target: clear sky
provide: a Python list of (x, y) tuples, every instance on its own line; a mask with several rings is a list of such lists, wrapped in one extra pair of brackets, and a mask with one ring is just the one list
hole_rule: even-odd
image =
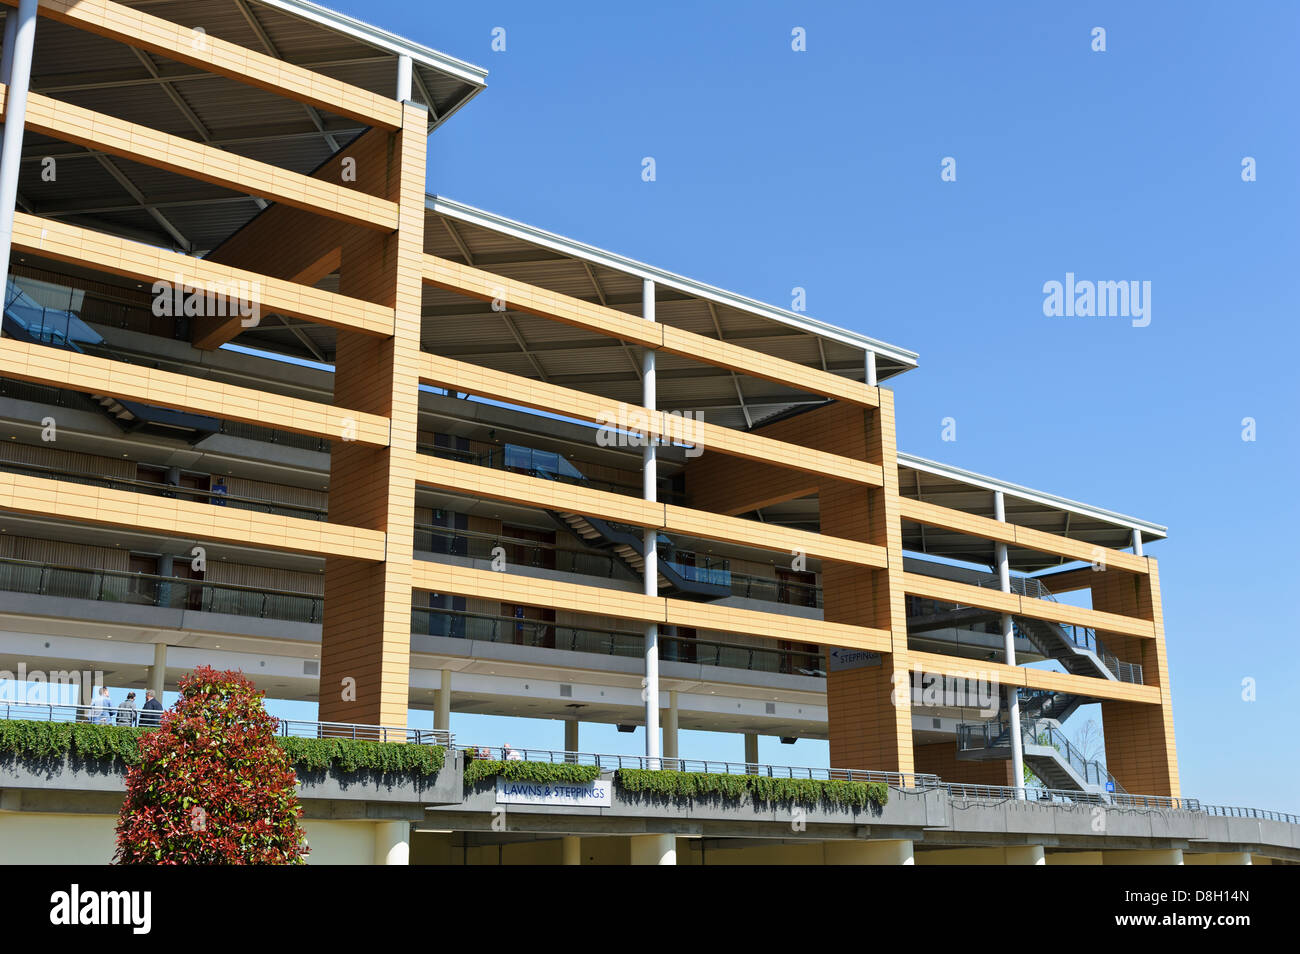
[[(1211, 801), (1300, 811), (1296, 631), (1297, 312), (1300, 6), (1292, 2), (998, 3), (423, 3), (410, 0), (330, 0), (339, 10), (490, 69), (487, 89), (431, 138), (430, 190), (788, 308), (794, 286), (807, 289), (808, 314), (920, 352), (920, 368), (897, 381), (901, 449), (1166, 524), (1171, 538), (1147, 549), (1160, 560), (1183, 792)], [(1151, 282), (1150, 325), (1135, 328), (1128, 318), (1045, 318), (1043, 285), (1070, 272), (1081, 279)], [(558, 723), (510, 724), (463, 717), (452, 726), (467, 742), (562, 745)], [(582, 739), (585, 750), (638, 751), (641, 738), (590, 727)], [(763, 740), (764, 761), (816, 760), (817, 749)], [(741, 756), (741, 743), (685, 738), (682, 753)], [(943, 158), (956, 159), (956, 182), (941, 181)], [(956, 419), (956, 441), (941, 440), (942, 418)], [(641, 180), (645, 156), (656, 159), (656, 182)], [(1257, 181), (1242, 181), (1243, 158), (1255, 158)], [(793, 28), (806, 30), (806, 51), (791, 50)], [(1093, 28), (1105, 28), (1105, 52), (1093, 51)], [(505, 28), (505, 51), (491, 49), (495, 27)], [(1246, 417), (1256, 420), (1256, 441), (1242, 440)], [(1255, 679), (1256, 702), (1243, 700), (1244, 679)]]

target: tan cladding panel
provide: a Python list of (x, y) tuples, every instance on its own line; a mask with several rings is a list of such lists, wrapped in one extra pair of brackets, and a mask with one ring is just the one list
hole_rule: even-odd
[[(176, 136), (33, 93), (29, 97), (25, 127), (65, 141), (126, 158), (195, 179), (280, 202), (354, 224), (391, 231), (397, 227), (397, 207), (395, 203)], [(0, 97), (7, 102), (7, 89), (0, 85)]]
[(1104, 561), (1107, 566), (1135, 573), (1147, 573), (1146, 558), (1112, 549), (1099, 547), (1053, 534), (962, 512), (930, 503), (903, 497), (898, 500), (901, 518), (929, 526), (947, 529), (983, 539), (1017, 545), (1043, 553), (1093, 563)]
[(682, 417), (633, 405), (616, 405), (605, 399), (572, 389), (425, 353), (421, 373), (422, 383), (444, 386), (489, 398), (596, 423), (622, 424), (625, 417), (632, 430), (697, 445), (705, 451), (715, 450), (720, 453), (871, 486), (881, 486), (883, 479), (881, 466), (701, 421), (688, 427)]
[(203, 289), (224, 288), (231, 294), (247, 295), (265, 311), (294, 316), (340, 328), (351, 329), (378, 336), (392, 336), (394, 328), (394, 309), (237, 268), (229, 267), (76, 226), (23, 213), (16, 213), (12, 246), (23, 251), (143, 281), (177, 282)]
[(384, 535), (380, 532), (310, 520), (187, 501), (0, 472), (0, 510), (31, 514), (97, 525), (152, 531), (189, 540), (254, 546), (300, 553), (340, 556), (365, 561), (378, 561), (384, 559)]
[(1162, 694), (1158, 687), (1053, 672), (940, 654), (913, 652), (909, 654), (911, 669), (916, 672), (940, 674), (958, 677), (995, 680), (1002, 686), (1013, 686), (1057, 691), (1102, 700), (1112, 700), (1140, 703), (1158, 706), (1162, 701)]
[(584, 515), (715, 540), (789, 552), (798, 551), (810, 556), (877, 567), (887, 564), (883, 547), (732, 517), (711, 514), (676, 506), (644, 501), (639, 498), (521, 475), (427, 455), (418, 456), (415, 482), (481, 497), (521, 503), (540, 508)]
[(387, 418), (303, 400), (45, 346), (37, 345), (5, 337), (0, 340), (0, 376), (50, 385), (94, 395), (101, 394), (168, 408), (337, 440), (349, 435), (360, 444), (386, 446), (389, 433)]
[[(402, 106), (398, 101), (203, 33), (194, 27), (181, 25), (109, 0), (40, 0), (39, 12), (43, 16), (177, 61), (341, 115), (387, 129), (396, 129), (402, 124)], [(18, 0), (0, 0), (15, 8)]]
[(793, 640), (879, 651), (889, 647), (889, 633), (879, 630), (769, 613), (655, 597), (619, 590), (535, 578), (426, 561), (415, 561), (412, 566), (412, 586), (419, 590), (610, 617), (787, 640)]
[(904, 591), (910, 594), (963, 605), (982, 608), (1054, 622), (1087, 626), (1101, 631), (1146, 638), (1155, 637), (1154, 624), (1150, 621), (1101, 611), (1085, 609), (1051, 601), (1004, 593), (997, 590), (905, 572), (903, 576)]
[(879, 403), (878, 389), (832, 374), (726, 342), (682, 330), (610, 308), (434, 256), (425, 255), (425, 282), (481, 300), (504, 300), (512, 309), (566, 323), (648, 348), (659, 349), (694, 360), (776, 382), (813, 393), (872, 408)]

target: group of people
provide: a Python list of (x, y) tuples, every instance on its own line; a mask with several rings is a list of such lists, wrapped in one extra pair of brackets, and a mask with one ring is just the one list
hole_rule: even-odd
[(115, 708), (108, 689), (105, 685), (100, 691), (91, 704), (89, 721), (94, 724), (109, 725), (115, 723), (120, 726), (155, 726), (160, 724), (163, 707), (152, 690), (147, 690), (143, 708), (137, 709), (135, 701), (136, 695), (135, 691), (130, 691), (123, 702)]

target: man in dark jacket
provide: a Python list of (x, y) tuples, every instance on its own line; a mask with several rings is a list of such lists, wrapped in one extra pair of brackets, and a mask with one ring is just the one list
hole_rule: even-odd
[(160, 702), (156, 699), (152, 690), (147, 690), (146, 699), (139, 716), (139, 726), (156, 726), (160, 724), (163, 707)]

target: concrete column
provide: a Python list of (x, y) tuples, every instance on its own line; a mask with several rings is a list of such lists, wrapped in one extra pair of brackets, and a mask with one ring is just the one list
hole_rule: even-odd
[(24, 134), (37, 15), (38, 0), (20, 0), (16, 11), (10, 6), (5, 21), (14, 20), (12, 34), (7, 22), (3, 56), (4, 78), (7, 83), (6, 112), (0, 155), (0, 294), (7, 291), (23, 138)]
[(573, 753), (580, 751), (579, 730), (580, 723), (575, 719), (571, 720), (566, 720), (564, 724), (564, 748), (566, 752)]
[[(756, 733), (746, 733), (744, 736), (744, 760), (748, 766), (757, 764), (759, 759), (758, 736)], [(750, 774), (756, 773), (756, 769), (747, 768), (746, 771)]]
[(650, 834), (630, 836), (630, 865), (676, 865), (676, 840), (673, 834)]
[(378, 865), (409, 865), (411, 823), (404, 821), (384, 821), (375, 824), (375, 848), (374, 863)]
[(663, 711), (662, 748), (663, 757), (671, 759), (679, 759), (678, 738), (678, 694), (675, 690), (669, 692), (669, 707)]
[(166, 675), (167, 644), (163, 643), (154, 643), (154, 661), (148, 672), (148, 684), (146, 688), (153, 690), (155, 698), (163, 705), (163, 693)]
[(827, 841), (823, 843), (824, 853), (824, 864), (829, 865), (914, 865), (913, 845), (911, 840), (898, 840), (848, 841)]
[[(174, 556), (169, 553), (165, 553), (160, 556), (158, 563), (158, 575), (162, 577), (172, 577), (174, 573)], [(173, 586), (169, 583), (158, 583), (157, 605), (161, 607), (169, 607), (171, 602)]]
[(864, 354), (865, 358), (865, 383), (869, 386), (873, 387), (878, 386), (876, 355), (874, 351), (867, 350)]
[(1132, 547), (1132, 552), (1137, 556), (1143, 556), (1143, 545), (1141, 531), (1135, 529), (1131, 531)]
[[(1017, 790), (1017, 799), (1025, 798), (1024, 785), (1023, 739), (1021, 733), (1018, 686), (1008, 686), (1005, 691), (1012, 756), (1012, 773), (1013, 783)], [(1001, 625), (1003, 634), (1005, 663), (1010, 666), (1016, 665), (1014, 625), (1011, 614), (1002, 614)], [(1005, 543), (995, 543), (995, 556), (998, 566), (1000, 588), (1003, 593), (1011, 593), (1008, 552)], [(1005, 499), (1002, 491), (995, 491), (994, 507), (996, 521), (1005, 522)]]
[(434, 729), (444, 731), (450, 731), (451, 670), (442, 669), (440, 686), (435, 695)]
[(1010, 846), (1005, 849), (1005, 865), (1046, 865), (1044, 846), (1030, 845), (1032, 846)]
[(413, 70), (413, 63), (410, 56), (404, 54), (398, 56), (396, 92), (396, 100), (406, 102), (412, 100)]
[[(659, 719), (659, 680), (658, 625), (650, 622), (645, 629), (644, 665), (645, 669), (645, 711), (646, 733), (645, 746), (647, 758), (657, 758), (660, 754)], [(643, 537), (644, 576), (644, 594), (651, 597), (658, 597), (658, 580), (657, 529), (645, 529)], [(643, 499), (653, 502), (657, 497), (657, 447), (654, 439), (647, 439), (643, 452)], [(655, 351), (648, 348), (643, 350), (643, 405), (652, 412), (657, 409)], [(655, 322), (655, 283), (647, 278), (643, 283), (643, 319)]]
[(578, 836), (563, 836), (562, 841), (562, 864), (566, 866), (577, 866), (582, 864), (581, 845), (581, 838)]
[(1167, 850), (1116, 850), (1103, 852), (1104, 865), (1184, 865), (1182, 850), (1178, 849)]

